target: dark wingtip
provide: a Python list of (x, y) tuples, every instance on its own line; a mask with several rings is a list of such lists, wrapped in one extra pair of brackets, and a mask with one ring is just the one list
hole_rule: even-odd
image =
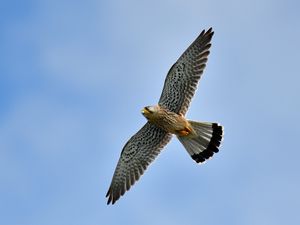
[(107, 192), (106, 197), (108, 197), (110, 193), (110, 187), (109, 190)]
[(207, 31), (207, 33), (214, 33), (213, 28), (211, 26)]
[(107, 204), (108, 206), (111, 202), (111, 197), (110, 195), (107, 201)]
[(212, 27), (210, 27), (207, 31), (204, 29), (203, 29), (198, 37), (198, 38), (203, 37), (205, 36), (209, 38), (209, 41), (211, 39), (214, 34), (214, 30), (213, 32)]
[(203, 29), (200, 34), (199, 36), (200, 36), (204, 35), (205, 31), (205, 29)]
[(116, 199), (114, 198), (110, 195), (107, 202), (107, 205), (111, 204), (114, 205), (115, 203), (118, 199), (119, 198)]
[(214, 32), (211, 26), (205, 33), (205, 35), (208, 35), (212, 37), (214, 34)]
[(108, 206), (111, 202), (112, 200), (112, 196), (111, 189), (110, 187), (106, 195), (107, 198), (108, 196), (107, 204)]
[(202, 30), (202, 31), (196, 40), (200, 41), (202, 44), (202, 41), (204, 45), (205, 44), (207, 50), (208, 50), (211, 45), (209, 45), (209, 47), (207, 47), (211, 40), (213, 36), (214, 32), (213, 30), (212, 32), (212, 28), (210, 28), (206, 31), (207, 30)]

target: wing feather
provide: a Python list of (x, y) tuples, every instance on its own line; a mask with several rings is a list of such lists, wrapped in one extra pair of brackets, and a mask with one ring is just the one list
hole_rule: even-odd
[(147, 122), (135, 135), (131, 137), (122, 150), (121, 155), (114, 173), (111, 184), (107, 193), (108, 200), (107, 204), (114, 204), (125, 192), (129, 190), (132, 185), (137, 181), (144, 172), (148, 166), (155, 158), (159, 154), (162, 149), (170, 140), (172, 136), (168, 133), (157, 127)]
[(211, 46), (210, 42), (212, 38), (213, 34), (212, 27), (207, 31), (203, 30), (193, 43), (192, 43), (171, 68), (168, 73), (166, 78), (161, 96), (159, 100), (159, 105), (172, 111), (176, 113), (182, 113), (184, 116), (188, 108), (191, 100), (197, 88), (198, 83), (206, 65), (208, 54), (209, 56), (209, 50)]

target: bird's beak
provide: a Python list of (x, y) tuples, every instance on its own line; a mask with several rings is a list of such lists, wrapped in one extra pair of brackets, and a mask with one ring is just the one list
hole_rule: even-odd
[(148, 114), (149, 112), (145, 106), (141, 111), (142, 114)]

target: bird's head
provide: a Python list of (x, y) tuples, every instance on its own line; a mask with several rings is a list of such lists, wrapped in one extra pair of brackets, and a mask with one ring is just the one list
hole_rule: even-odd
[(157, 105), (153, 106), (147, 106), (142, 109), (141, 112), (147, 119), (150, 119), (154, 117), (159, 110), (159, 106)]

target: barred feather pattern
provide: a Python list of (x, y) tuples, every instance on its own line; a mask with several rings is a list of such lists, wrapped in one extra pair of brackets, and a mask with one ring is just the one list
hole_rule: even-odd
[[(192, 98), (197, 88), (198, 83), (205, 68), (211, 45), (210, 43), (214, 33), (211, 27), (208, 31), (203, 30), (197, 38), (179, 58), (176, 63), (172, 66), (167, 75), (164, 83), (163, 90), (158, 103), (163, 108), (178, 114), (184, 115), (187, 111)], [(108, 198), (107, 204), (113, 204), (137, 181), (147, 168), (149, 164), (153, 161), (163, 148), (170, 140), (172, 135), (148, 121), (136, 134), (131, 137), (124, 147), (122, 151), (111, 182), (110, 186), (106, 195)], [(206, 129), (200, 139), (196, 139), (191, 142), (187, 139), (181, 141), (189, 152), (194, 160), (201, 162), (210, 157), (217, 151), (222, 137), (222, 129), (219, 125), (212, 133)], [(209, 140), (204, 135), (216, 137)], [(211, 128), (217, 125), (210, 125)]]
[(108, 200), (107, 204), (114, 204), (125, 192), (129, 190), (132, 185), (137, 181), (147, 168), (149, 164), (153, 161), (160, 152), (165, 145), (170, 141), (172, 135), (168, 133), (157, 127), (149, 122), (147, 122), (135, 135), (131, 137), (122, 150), (121, 155), (114, 173), (111, 184), (107, 193)]
[(215, 153), (219, 152), (219, 148), (223, 137), (223, 127), (216, 123), (203, 122), (189, 121), (195, 133), (194, 135), (181, 136), (177, 136), (177, 137), (192, 158), (194, 160), (198, 163), (202, 163), (213, 156)]
[(206, 65), (207, 59), (209, 54), (209, 50), (211, 46), (210, 42), (214, 33), (211, 28), (205, 32), (204, 29), (197, 38), (180, 57), (174, 65), (170, 69), (165, 80), (163, 90), (158, 104), (167, 109), (176, 113), (180, 113), (184, 116), (189, 106), (191, 100), (197, 88), (198, 82), (200, 79)]

